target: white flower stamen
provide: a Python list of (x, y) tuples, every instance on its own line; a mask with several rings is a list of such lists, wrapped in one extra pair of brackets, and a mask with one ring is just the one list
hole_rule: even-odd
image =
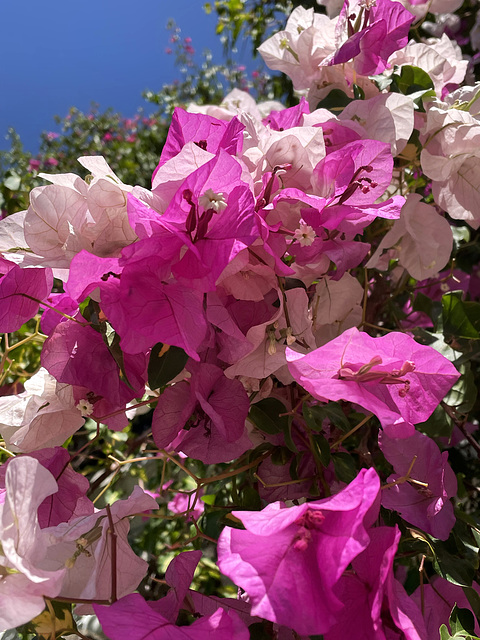
[(81, 399), (77, 404), (76, 407), (80, 412), (83, 417), (87, 417), (91, 415), (93, 412), (93, 405), (89, 401), (85, 399)]
[(208, 189), (199, 199), (199, 205), (206, 210), (212, 209), (217, 213), (221, 212), (225, 210), (227, 206), (227, 202), (225, 198), (225, 194), (223, 192), (215, 193), (212, 189)]
[(314, 229), (302, 220), (301, 219), (299, 228), (295, 230), (294, 234), (294, 238), (299, 242), (302, 247), (307, 246), (311, 246), (315, 239), (316, 235)]

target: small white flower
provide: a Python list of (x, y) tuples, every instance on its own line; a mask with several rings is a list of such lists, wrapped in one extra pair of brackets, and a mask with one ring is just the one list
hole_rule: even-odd
[(81, 399), (76, 406), (76, 407), (80, 412), (83, 417), (87, 417), (91, 415), (93, 412), (93, 405), (86, 399)]
[(217, 213), (224, 211), (227, 207), (227, 203), (223, 192), (215, 193), (212, 189), (208, 189), (199, 199), (199, 205), (205, 209), (205, 210), (212, 209)]
[(315, 232), (312, 227), (308, 225), (303, 221), (301, 219), (299, 228), (295, 230), (294, 235), (295, 239), (299, 242), (301, 246), (311, 246), (314, 241), (316, 236)]

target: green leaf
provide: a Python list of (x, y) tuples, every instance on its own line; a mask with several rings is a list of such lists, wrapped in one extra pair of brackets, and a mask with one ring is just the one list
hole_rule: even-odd
[(253, 404), (250, 409), (248, 417), (251, 421), (259, 430), (269, 434), (274, 434), (279, 433), (288, 428), (288, 416), (281, 416), (278, 414), (286, 413), (287, 410), (283, 403), (274, 398), (266, 398), (257, 403)]
[(47, 608), (40, 614), (33, 619), (29, 624), (35, 631), (36, 637), (43, 640), (50, 640), (51, 637), (56, 638), (70, 632), (75, 632), (76, 625), (72, 615), (72, 605), (69, 603), (64, 603), (53, 601), (51, 603), (51, 611)]
[(357, 475), (357, 471), (355, 463), (352, 457), (348, 453), (340, 452), (332, 455), (332, 459), (337, 479), (342, 482), (349, 483), (354, 480)]
[(440, 640), (451, 640), (451, 636), (446, 625), (444, 623), (440, 628)]
[(314, 431), (323, 431), (323, 420), (329, 420), (332, 424), (332, 425), (347, 433), (351, 428), (350, 422), (343, 412), (342, 408), (338, 403), (330, 402), (324, 405), (309, 405), (306, 401), (302, 407), (303, 416), (310, 429)]
[(391, 90), (407, 95), (422, 91), (434, 90), (434, 84), (428, 73), (418, 67), (409, 65), (405, 65), (401, 67), (400, 71), (392, 74), (392, 83)]
[(324, 467), (326, 467), (330, 464), (331, 454), (330, 447), (328, 442), (322, 434), (315, 434), (312, 439), (313, 442), (316, 449), (317, 456)]
[(131, 390), (136, 391), (128, 379), (125, 367), (123, 351), (120, 346), (120, 336), (116, 333), (108, 322), (102, 322), (100, 325), (103, 339), (106, 344), (109, 351), (119, 368), (120, 372), (120, 378)]
[(213, 510), (207, 510), (207, 508), (201, 517), (198, 523), (202, 532), (212, 538), (217, 539), (226, 524), (235, 528), (239, 528), (244, 529), (243, 525), (236, 520), (231, 520), (222, 508), (222, 510), (215, 509)]
[(162, 388), (178, 375), (183, 369), (187, 363), (188, 357), (184, 350), (176, 346), (170, 346), (157, 343), (152, 349), (149, 360), (148, 369), (148, 384), (151, 390)]
[(463, 590), (476, 617), (480, 622), (480, 594), (472, 587), (463, 587)]
[(445, 294), (442, 298), (443, 320), (444, 333), (447, 335), (452, 335), (458, 338), (473, 339), (480, 339), (480, 303), (474, 302), (464, 302), (462, 299), (463, 291), (454, 291)]
[(283, 466), (289, 461), (291, 457), (291, 453), (287, 447), (279, 446), (274, 449), (274, 450), (271, 456), (271, 460), (272, 464), (279, 466)]
[(272, 633), (271, 631), (272, 623), (265, 621), (254, 623), (248, 626), (250, 637), (249, 635), (250, 640), (272, 640)]
[(475, 623), (474, 617), (471, 611), (467, 609), (460, 608), (455, 604), (452, 610), (449, 620), (451, 631), (454, 635), (464, 632), (473, 635)]
[(256, 511), (261, 510), (262, 506), (261, 499), (258, 492), (254, 488), (250, 486), (246, 486), (242, 491), (240, 497), (240, 503), (241, 507), (247, 510), (252, 511)]
[(353, 91), (355, 100), (364, 100), (365, 98), (365, 93), (363, 89), (359, 86), (355, 84), (353, 84)]
[(334, 89), (328, 93), (328, 95), (317, 104), (316, 109), (322, 108), (327, 109), (331, 111), (339, 112), (343, 110), (352, 100), (344, 92), (339, 89)]
[(291, 416), (286, 427), (283, 432), (286, 447), (294, 453), (299, 452), (293, 440), (292, 433), (292, 426), (293, 420)]
[(457, 381), (444, 399), (445, 403), (454, 407), (460, 413), (467, 414), (472, 410), (477, 398), (478, 390), (476, 382), (469, 363), (468, 362), (459, 367), (457, 367), (461, 373), (461, 377)]
[(443, 437), (450, 438), (454, 426), (453, 422), (442, 407), (438, 406), (429, 418), (425, 422), (417, 424), (418, 429), (423, 433), (433, 438), (436, 437)]
[(471, 587), (476, 572), (474, 564), (472, 564), (470, 557), (464, 558), (451, 554), (447, 546), (447, 542), (440, 541), (427, 534), (425, 534), (433, 551), (433, 565), (436, 572), (442, 577), (459, 586)]

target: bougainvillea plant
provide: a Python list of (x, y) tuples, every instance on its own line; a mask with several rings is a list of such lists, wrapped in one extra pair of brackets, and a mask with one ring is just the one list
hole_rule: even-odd
[[(447, 36), (423, 39), (420, 22), (431, 4), (363, 0), (328, 4), (328, 15), (297, 7), (284, 28), (258, 49), (270, 68), (288, 73), (299, 96), (296, 105), (257, 101), (247, 92), (235, 88), (220, 104), (176, 109), (149, 188), (124, 184), (102, 156), (80, 156), (86, 179), (72, 173), (40, 174), (49, 184), (32, 188), (28, 209), (5, 217), (0, 224), (0, 331), (3, 337), (0, 376), (0, 625), (11, 637), (136, 639), (429, 640), (478, 637), (480, 608), (478, 492), (478, 368), (480, 349), (480, 164), (480, 85), (470, 81), (459, 47)], [(443, 11), (458, 9), (458, 3), (442, 3)]]

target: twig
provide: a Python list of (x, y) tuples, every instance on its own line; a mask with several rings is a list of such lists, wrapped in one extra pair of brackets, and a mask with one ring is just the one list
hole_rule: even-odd
[(107, 504), (106, 507), (107, 515), (109, 523), (109, 529), (111, 540), (111, 602), (114, 603), (117, 601), (117, 570), (116, 566), (117, 562), (117, 535), (115, 532), (113, 520), (111, 512), (110, 505)]
[(475, 450), (477, 452), (477, 456), (480, 457), (480, 445), (477, 441), (467, 430), (465, 426), (467, 416), (460, 418), (457, 417), (457, 412), (443, 401), (440, 404), (447, 414), (462, 433), (469, 443)]

